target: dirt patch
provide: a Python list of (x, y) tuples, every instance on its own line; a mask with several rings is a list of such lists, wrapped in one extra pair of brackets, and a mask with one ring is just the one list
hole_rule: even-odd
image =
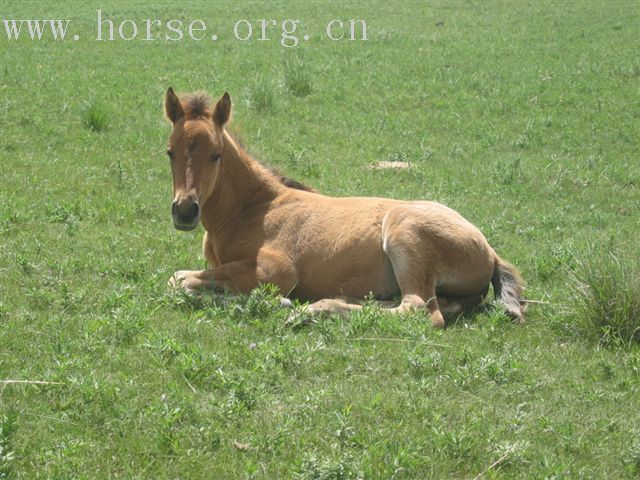
[(380, 161), (369, 164), (368, 168), (374, 170), (385, 170), (389, 169), (394, 170), (405, 170), (410, 168), (410, 163), (402, 161)]

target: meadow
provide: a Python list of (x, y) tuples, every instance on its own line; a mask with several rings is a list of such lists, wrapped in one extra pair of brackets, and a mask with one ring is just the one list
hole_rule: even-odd
[[(260, 479), (637, 478), (640, 474), (640, 118), (640, 9), (636, 1), (508, 2), (119, 2), (6, 2), (0, 3), (0, 19), (68, 19), (79, 40), (10, 40), (0, 29), (0, 478), (171, 478)], [(422, 312), (393, 318), (373, 305), (344, 319), (331, 318), (312, 324), (290, 322), (269, 285), (239, 298), (195, 299), (169, 291), (167, 281), (175, 270), (205, 268), (201, 251), (202, 227), (188, 233), (174, 231), (170, 217), (171, 177), (165, 150), (170, 127), (162, 113), (162, 97), (169, 85), (178, 91), (208, 90), (215, 98), (229, 91), (234, 107), (230, 129), (255, 157), (328, 194), (438, 200), (456, 209), (481, 229), (500, 255), (522, 270), (531, 303), (525, 326), (517, 326), (494, 309), (454, 319), (443, 332), (432, 329)], [(96, 41), (97, 9), (113, 20), (204, 19), (218, 41)], [(232, 25), (242, 18), (257, 24), (262, 19), (300, 19), (300, 34), (311, 34), (295, 48), (283, 48), (277, 27), (268, 41), (235, 39)], [(332, 41), (322, 33), (333, 19), (366, 19), (368, 39)], [(409, 161), (407, 170), (372, 170), (368, 165), (380, 161)]]

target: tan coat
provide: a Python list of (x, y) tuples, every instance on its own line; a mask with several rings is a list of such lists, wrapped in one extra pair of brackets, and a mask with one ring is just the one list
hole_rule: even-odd
[(508, 314), (521, 321), (523, 317), (521, 302), (522, 281), (516, 270), (497, 256), (480, 231), (455, 211), (436, 202), (406, 201), (378, 198), (333, 198), (316, 193), (287, 187), (280, 179), (249, 156), (223, 128), (230, 115), (230, 99), (226, 93), (212, 110), (206, 95), (196, 94), (179, 99), (170, 88), (165, 99), (165, 111), (174, 126), (167, 146), (171, 159), (174, 188), (173, 217), (176, 229), (192, 229), (201, 221), (206, 231), (202, 249), (212, 269), (204, 271), (179, 271), (173, 278), (173, 284), (189, 291), (211, 289), (245, 294), (261, 283), (274, 283), (283, 294), (315, 302), (309, 309), (341, 313), (361, 307), (355, 301), (371, 294), (382, 300), (401, 295), (401, 304), (391, 311), (402, 312), (409, 308), (427, 308), (436, 327), (445, 325), (440, 306), (455, 311), (481, 302), (491, 281)]

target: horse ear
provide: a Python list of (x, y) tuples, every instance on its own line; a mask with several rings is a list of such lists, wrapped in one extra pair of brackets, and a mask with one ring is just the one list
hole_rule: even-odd
[(169, 87), (166, 93), (165, 98), (165, 114), (173, 124), (178, 120), (184, 115), (184, 111), (181, 103), (171, 86)]
[(225, 92), (216, 105), (213, 114), (213, 120), (217, 125), (222, 126), (229, 120), (231, 108), (231, 100), (229, 94)]

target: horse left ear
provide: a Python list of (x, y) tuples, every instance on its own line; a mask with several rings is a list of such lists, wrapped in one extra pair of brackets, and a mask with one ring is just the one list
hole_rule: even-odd
[(222, 126), (229, 120), (231, 108), (231, 100), (229, 95), (226, 91), (217, 103), (214, 109), (213, 116), (213, 120), (217, 125)]

